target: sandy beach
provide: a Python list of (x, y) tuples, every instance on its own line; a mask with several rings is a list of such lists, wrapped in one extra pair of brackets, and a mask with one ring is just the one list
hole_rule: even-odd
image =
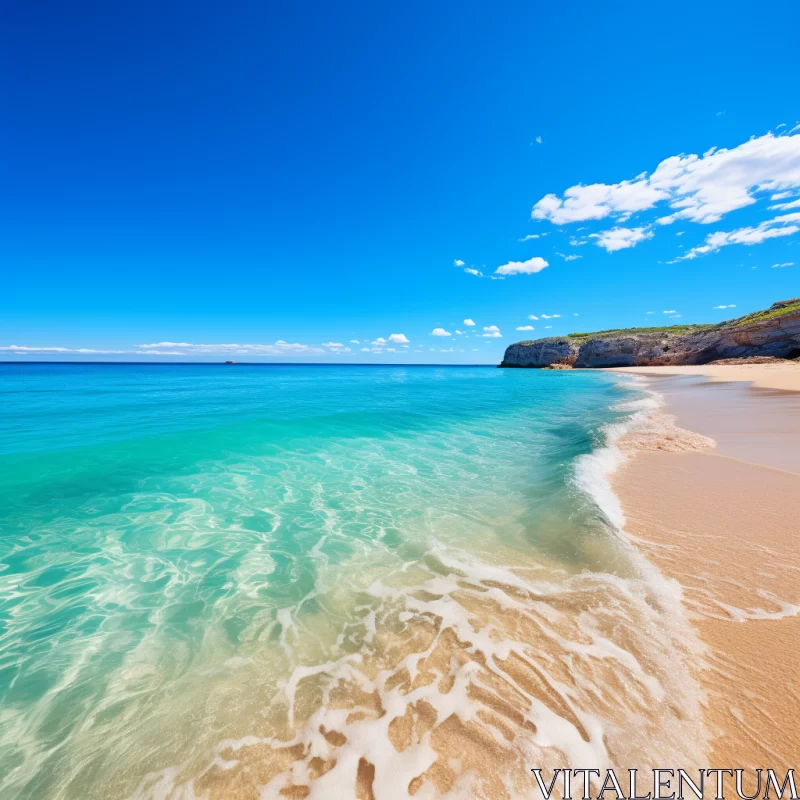
[(662, 395), (680, 427), (711, 437), (717, 446), (689, 452), (641, 452), (628, 459), (613, 478), (626, 516), (625, 529), (647, 558), (681, 586), (684, 603), (707, 651), (701, 657), (700, 680), (705, 693), (704, 718), (711, 738), (710, 767), (791, 767), (800, 751), (800, 735), (792, 722), (800, 711), (800, 666), (796, 660), (800, 638), (800, 366), (789, 364), (658, 368), (626, 368), (617, 371), (651, 376), (650, 387)]

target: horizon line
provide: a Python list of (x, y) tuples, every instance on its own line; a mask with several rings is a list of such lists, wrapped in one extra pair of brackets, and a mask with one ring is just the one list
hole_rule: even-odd
[(361, 362), (239, 362), (230, 363), (215, 361), (182, 362), (160, 361), (95, 361), (91, 360), (81, 361), (46, 361), (20, 360), (10, 361), (0, 360), (0, 365), (62, 364), (79, 365), (156, 365), (213, 366), (330, 366), (334, 367), (345, 366), (371, 367), (378, 366), (388, 366), (392, 367), (409, 366), (441, 367), (445, 366), (456, 367), (497, 366), (492, 363), (466, 363), (462, 364), (452, 363), (397, 363), (381, 362), (377, 363)]

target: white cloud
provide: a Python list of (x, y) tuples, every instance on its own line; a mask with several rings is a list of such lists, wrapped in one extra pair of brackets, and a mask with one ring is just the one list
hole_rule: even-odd
[(547, 234), (530, 234), (518, 239), (519, 242), (525, 242), (531, 240), (537, 239)]
[[(0, 346), (0, 351), (16, 354), (37, 353), (63, 353), (86, 354), (123, 354), (130, 351), (118, 350), (110, 350), (79, 348), (49, 347), (45, 346), (41, 347), (36, 347), (13, 345), (7, 346)], [(158, 353), (163, 355), (164, 353)]]
[(463, 320), (463, 324), (467, 326), (475, 326), (475, 323), (472, 319), (468, 318)]
[(481, 271), (474, 268), (465, 268), (464, 271), (465, 273), (477, 276), (483, 276), (483, 273)]
[(542, 319), (545, 319), (560, 318), (561, 314), (554, 314), (550, 315), (546, 314), (541, 314)]
[(662, 312), (666, 315), (676, 314), (677, 313), (676, 310), (672, 309), (674, 310), (665, 310)]
[(377, 339), (371, 342), (371, 344), (378, 346), (385, 346), (387, 342), (385, 341), (387, 340), (382, 337), (378, 337)]
[(785, 203), (781, 203), (770, 206), (770, 209), (777, 210), (787, 210), (795, 208), (800, 208), (800, 198), (793, 201)]
[(535, 320), (533, 321), (538, 321), (539, 319), (539, 317), (533, 314), (529, 314), (531, 315), (528, 315), (528, 319)]
[(312, 355), (326, 353), (321, 347), (312, 346), (296, 343), (289, 343), (279, 339), (273, 344), (201, 344), (164, 342), (152, 344), (146, 344), (136, 345), (141, 349), (149, 352), (166, 348), (181, 352), (175, 353), (182, 355), (238, 355), (242, 356), (255, 355), (280, 356), (285, 355)]
[(574, 317), (578, 317), (579, 315), (578, 313), (574, 313), (573, 315)]
[(495, 270), (495, 274), (502, 275), (527, 274), (534, 274), (539, 272), (549, 265), (547, 261), (540, 257), (534, 257), (526, 261), (522, 262), (511, 261), (499, 267)]
[(737, 306), (734, 304), (729, 304), (727, 305), (723, 304), (714, 307), (715, 310), (719, 309), (723, 309), (734, 308)]
[(552, 325), (547, 325), (546, 324), (545, 329), (551, 329), (552, 327)]
[(533, 208), (531, 216), (536, 219), (546, 219), (557, 225), (582, 221), (602, 219), (612, 214), (629, 214), (651, 208), (658, 202), (669, 196), (664, 191), (650, 187), (645, 177), (632, 181), (624, 181), (615, 185), (598, 184), (573, 186), (566, 190), (562, 199), (554, 194), (545, 195)]
[(440, 352), (445, 353), (454, 352), (454, 348), (448, 348), (444, 349), (440, 349)]
[(792, 197), (794, 196), (795, 192), (791, 191), (784, 191), (771, 195), (770, 200), (773, 201), (781, 200)]
[(647, 315), (651, 315), (655, 313), (654, 311), (648, 311), (644, 313)]
[(541, 144), (543, 143), (543, 139), (542, 136), (537, 136), (536, 135), (535, 140), (537, 144)]
[(794, 266), (794, 262), (785, 262), (783, 263), (779, 263), (773, 264), (771, 268), (782, 268)]
[(590, 234), (590, 237), (596, 239), (596, 244), (610, 252), (633, 247), (639, 242), (653, 237), (653, 232), (646, 227), (631, 228), (617, 227), (602, 232), (599, 234)]
[(448, 337), (452, 335), (450, 332), (441, 327), (437, 327), (432, 331), (430, 335), (441, 337)]
[(323, 343), (323, 346), (331, 348), (340, 348), (344, 346), (343, 343), (329, 342), (327, 343)]
[(733, 231), (718, 231), (707, 236), (704, 244), (693, 248), (670, 263), (691, 259), (717, 251), (722, 247), (735, 244), (750, 246), (761, 243), (769, 239), (792, 235), (800, 229), (794, 222), (800, 222), (800, 211), (776, 217), (753, 226), (744, 227)]
[(520, 326), (516, 327), (517, 332), (518, 331), (531, 331), (536, 329), (532, 326), (528, 325), (524, 326)]
[(484, 326), (483, 329), (484, 333), (481, 335), (486, 338), (503, 338), (499, 328), (495, 324), (490, 326)]
[(358, 340), (352, 339), (354, 340), (350, 340), (348, 341), (352, 344), (360, 344), (360, 341)]
[(566, 255), (562, 253), (559, 252), (555, 253), (566, 261), (572, 261), (583, 258), (583, 256), (576, 254), (572, 254)]
[(560, 198), (557, 194), (547, 194), (534, 205), (531, 216), (536, 219), (546, 219), (558, 225), (574, 222), (615, 217), (626, 220), (631, 214), (650, 209), (663, 202), (674, 212), (661, 220), (667, 224), (677, 219), (685, 219), (704, 224), (718, 221), (728, 212), (756, 203), (756, 194), (767, 191), (774, 192), (800, 187), (800, 136), (792, 136), (790, 131), (788, 135), (767, 134), (753, 138), (732, 149), (712, 148), (701, 156), (695, 154), (671, 156), (660, 163), (652, 174), (643, 173), (632, 179), (613, 184), (576, 185), (567, 189)]
[(460, 259), (455, 259), (453, 263), (454, 263), (454, 266), (461, 267), (465, 265), (464, 261)]
[(393, 333), (388, 337), (388, 341), (393, 343), (400, 344), (409, 344), (410, 340), (402, 333)]
[(371, 350), (371, 348), (366, 347), (362, 347), (361, 350), (363, 352), (370, 352)]

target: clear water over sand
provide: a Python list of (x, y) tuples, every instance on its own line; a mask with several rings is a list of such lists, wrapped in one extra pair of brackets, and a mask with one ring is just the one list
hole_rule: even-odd
[(0, 794), (4, 798), (168, 798), (533, 796), (529, 766), (702, 764), (706, 741), (698, 716), (697, 687), (688, 664), (696, 646), (674, 590), (617, 532), (605, 471), (617, 456), (607, 445), (649, 400), (626, 379), (614, 375), (455, 367), (0, 365)]

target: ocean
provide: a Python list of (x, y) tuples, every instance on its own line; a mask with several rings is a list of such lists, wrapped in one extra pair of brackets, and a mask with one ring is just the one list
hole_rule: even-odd
[(421, 366), (0, 364), (0, 796), (5, 800), (318, 797), (337, 798), (533, 797), (538, 794), (529, 769), (561, 766), (607, 768), (701, 763), (705, 746), (690, 652), (697, 645), (681, 609), (678, 589), (641, 558), (629, 539), (607, 476), (623, 456), (614, 443), (640, 424), (657, 401), (643, 385), (606, 373)]

